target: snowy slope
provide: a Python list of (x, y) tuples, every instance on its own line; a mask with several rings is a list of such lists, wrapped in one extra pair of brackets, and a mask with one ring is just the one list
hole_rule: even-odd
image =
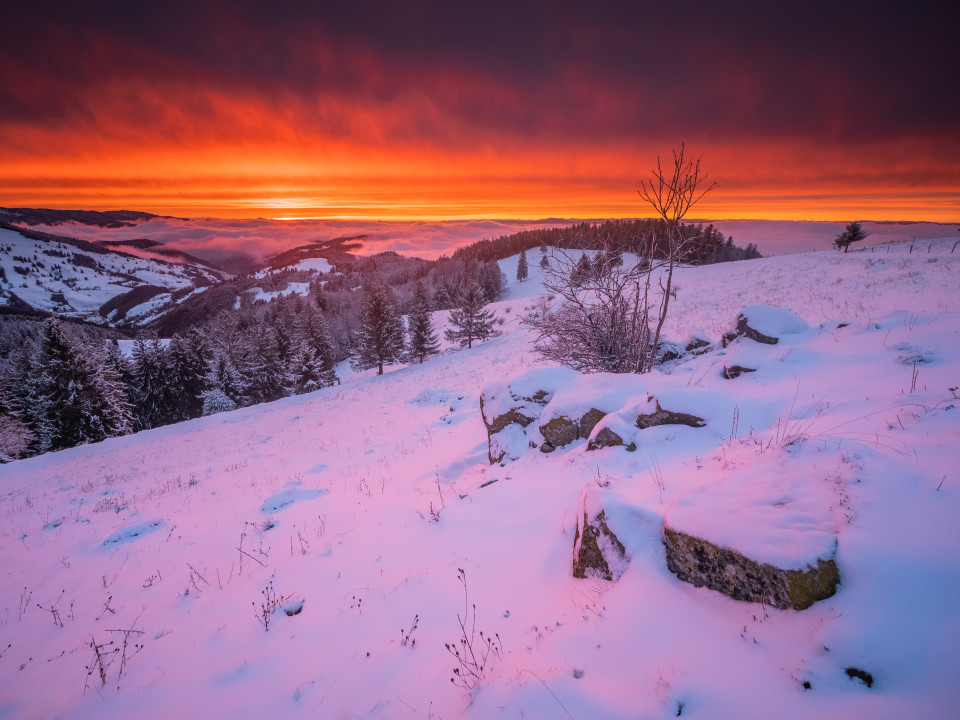
[[(921, 254), (899, 245), (883, 251), (797, 255), (679, 271), (676, 307), (666, 335), (680, 341), (700, 330), (716, 340), (752, 302), (789, 308), (810, 326), (769, 347), (743, 340), (630, 381), (660, 398), (682, 398), (707, 421), (706, 427), (666, 426), (645, 430), (636, 453), (613, 447), (587, 453), (583, 440), (545, 455), (532, 448), (504, 467), (489, 465), (478, 396), (484, 387), (540, 365), (516, 319), (538, 294), (538, 252), (529, 253), (531, 280), (515, 284), (516, 257), (500, 263), (512, 286), (497, 308), (504, 335), (465, 352), (452, 352), (381, 376), (348, 375), (340, 387), (0, 466), (0, 716), (18, 717), (643, 718), (860, 718), (949, 717), (957, 706), (960, 632), (960, 483), (955, 460), (960, 427), (957, 370), (960, 353), (960, 255), (950, 253), (953, 238)], [(755, 524), (751, 509), (788, 507), (791, 502), (835, 538), (842, 582), (836, 595), (798, 613), (741, 602), (679, 581), (665, 566), (661, 534), (665, 517), (774, 557), (774, 547), (750, 527), (775, 531), (794, 522)], [(617, 583), (571, 578), (576, 501), (586, 486), (606, 496), (631, 560)], [(444, 647), (461, 639), (460, 616), (503, 648), (472, 695), (450, 681), (456, 661)], [(757, 371), (726, 381), (719, 371), (736, 363)], [(846, 674), (847, 667), (871, 673), (872, 688)]]
[(15, 296), (32, 307), (67, 317), (82, 319), (99, 323), (122, 319), (122, 314), (98, 311), (108, 302), (141, 287), (153, 287), (163, 291), (150, 298), (148, 302), (138, 303), (126, 312), (126, 318), (138, 322), (149, 320), (174, 297), (175, 291), (190, 291), (219, 281), (223, 275), (205, 267), (181, 262), (165, 261), (156, 257), (141, 257), (89, 244), (74, 245), (68, 238), (61, 239), (36, 233), (29, 237), (10, 229), (0, 228), (0, 305), (11, 304)]

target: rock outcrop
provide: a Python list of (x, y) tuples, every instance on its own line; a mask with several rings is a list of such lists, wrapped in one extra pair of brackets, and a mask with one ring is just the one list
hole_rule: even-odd
[(738, 337), (745, 337), (759, 343), (772, 345), (777, 344), (784, 335), (800, 333), (810, 328), (805, 321), (790, 310), (776, 307), (761, 305), (750, 305), (738, 315), (736, 329), (731, 332), (725, 333), (723, 337), (723, 346), (725, 347)]
[(548, 368), (530, 371), (516, 378), (489, 386), (482, 392), (480, 400), (481, 413), (489, 436), (499, 433), (509, 425), (516, 424), (522, 427), (526, 427), (538, 419), (544, 406), (548, 404), (557, 388), (579, 375), (575, 371), (564, 368)]
[(518, 424), (509, 424), (500, 431), (489, 436), (488, 445), (489, 443), (488, 457), (490, 464), (503, 464), (518, 459), (528, 447), (528, 440), (522, 426)]
[(801, 445), (771, 449), (704, 482), (676, 497), (665, 512), (663, 538), (668, 568), (681, 579), (698, 587), (706, 587), (738, 600), (763, 603), (782, 609), (803, 609), (834, 594), (840, 581), (836, 558), (842, 514), (838, 511), (837, 476), (816, 469), (822, 460), (819, 448)]
[[(602, 410), (595, 408), (591, 408), (578, 419), (573, 419), (565, 415), (560, 415), (552, 418), (538, 427), (546, 442), (542, 449), (546, 452), (569, 444), (579, 439), (588, 439), (595, 426), (608, 414)], [(548, 442), (550, 447), (546, 448)]]
[(705, 426), (705, 421), (701, 418), (690, 414), (665, 410), (661, 407), (659, 402), (656, 398), (650, 397), (647, 404), (654, 407), (637, 414), (636, 427), (644, 429), (660, 425), (675, 424), (685, 425), (697, 428)]
[(664, 541), (668, 568), (680, 579), (699, 587), (707, 587), (740, 601), (759, 602), (781, 609), (803, 610), (820, 600), (828, 598), (835, 594), (840, 578), (834, 557), (821, 558), (801, 569), (782, 569), (770, 564), (757, 562), (736, 551), (715, 545), (703, 539), (664, 527)]
[(756, 371), (756, 368), (750, 368), (738, 365), (733, 365), (729, 367), (724, 366), (722, 373), (722, 377), (726, 379), (734, 379), (745, 373), (751, 373)]
[(547, 368), (533, 370), (510, 380), (493, 384), (481, 393), (480, 402), (481, 414), (487, 430), (489, 445), (488, 456), (491, 464), (502, 463), (516, 459), (529, 445), (524, 429), (536, 421), (558, 387), (578, 376), (577, 372), (564, 368)]
[(622, 446), (629, 451), (635, 451), (637, 446), (634, 437), (639, 433), (633, 421), (637, 414), (633, 412), (619, 412), (607, 415), (596, 425), (589, 438), (586, 451), (594, 451), (602, 448)]
[(629, 561), (624, 545), (610, 529), (607, 523), (606, 513), (602, 505), (602, 492), (597, 488), (587, 488), (581, 493), (577, 507), (577, 526), (573, 550), (573, 577), (578, 578), (600, 578), (612, 581), (618, 580), (626, 568)]

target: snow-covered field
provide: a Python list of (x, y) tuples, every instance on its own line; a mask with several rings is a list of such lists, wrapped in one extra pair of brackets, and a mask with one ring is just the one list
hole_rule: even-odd
[[(512, 287), (496, 309), (505, 319), (499, 339), (380, 376), (348, 375), (340, 387), (0, 466), (0, 717), (643, 718), (946, 718), (960, 705), (960, 486), (956, 445), (960, 437), (960, 257), (951, 238), (910, 251), (907, 244), (845, 254), (819, 252), (683, 270), (667, 336), (682, 343), (698, 331), (716, 341), (748, 304), (785, 307), (804, 319), (775, 346), (742, 339), (649, 375), (624, 379), (625, 406), (640, 389), (706, 420), (703, 428), (669, 425), (638, 431), (635, 453), (616, 447), (587, 452), (584, 439), (545, 455), (531, 447), (503, 467), (489, 465), (479, 398), (483, 388), (541, 366), (518, 319), (539, 292), (539, 252), (529, 252), (531, 279), (515, 284), (516, 258), (501, 262)], [(835, 595), (802, 611), (772, 609), (683, 583), (667, 569), (661, 537), (665, 519), (776, 560), (810, 528), (835, 540), (841, 583)], [(585, 488), (604, 499), (630, 560), (618, 582), (571, 577), (577, 502)], [(471, 694), (450, 680), (458, 663), (444, 645), (463, 648), (460, 616), (478, 651), (480, 630), (501, 649)], [(727, 381), (720, 371), (736, 364), (757, 370)], [(846, 674), (849, 667), (871, 674), (872, 687)]]
[[(67, 317), (103, 322), (97, 311), (111, 299), (141, 285), (160, 286), (172, 291), (192, 287), (198, 278), (208, 283), (220, 279), (221, 275), (199, 266), (191, 266), (149, 255), (137, 257), (125, 252), (92, 253), (64, 243), (29, 239), (12, 230), (0, 228), (0, 306), (10, 304), (10, 292), (35, 308)], [(156, 311), (171, 299), (171, 293), (164, 293), (126, 312), (129, 319), (139, 319)]]

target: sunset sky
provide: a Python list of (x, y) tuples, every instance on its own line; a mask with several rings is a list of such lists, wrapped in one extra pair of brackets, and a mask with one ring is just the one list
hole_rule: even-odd
[(17, 2), (4, 7), (0, 64), (0, 206), (135, 210), (191, 217), (448, 219), (641, 216), (647, 214), (635, 191), (657, 159), (684, 141), (720, 186), (697, 207), (698, 218), (844, 219), (960, 221), (960, 54), (956, 49), (957, 11), (909, 6), (796, 3), (688, 2), (676, 11), (646, 3), (528, 2), (261, 2), (189, 2)]

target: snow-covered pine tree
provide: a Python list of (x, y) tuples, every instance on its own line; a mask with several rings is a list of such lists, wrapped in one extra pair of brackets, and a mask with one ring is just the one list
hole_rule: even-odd
[(204, 339), (197, 330), (191, 329), (186, 340), (175, 333), (166, 351), (168, 405), (172, 422), (178, 422), (198, 417), (203, 413), (203, 400), (202, 395), (205, 389), (206, 359), (206, 349)]
[(448, 308), (453, 303), (445, 283), (441, 282), (435, 286), (433, 296), (433, 304), (435, 308), (440, 309)]
[(89, 375), (92, 379), (91, 400), (87, 412), (92, 416), (99, 417), (104, 437), (112, 437), (131, 433), (134, 429), (133, 407), (129, 395), (129, 388), (122, 375), (109, 361), (103, 345), (87, 345), (85, 354)]
[(272, 325), (266, 322), (261, 322), (250, 327), (246, 336), (246, 346), (244, 354), (244, 365), (241, 372), (245, 384), (244, 393), (252, 404), (272, 401), (288, 396), (290, 392), (291, 380), (288, 374), (286, 365), (280, 361), (276, 332)]
[(528, 277), (528, 265), (525, 250), (521, 250), (521, 252), (518, 261), (516, 279), (521, 282), (525, 281)]
[(301, 314), (299, 321), (299, 329), (300, 343), (310, 360), (315, 372), (318, 387), (330, 387), (340, 382), (336, 372), (336, 361), (334, 355), (333, 346), (324, 316), (316, 307), (307, 306)]
[(493, 333), (493, 327), (495, 320), (493, 311), (486, 310), (487, 300), (485, 294), (478, 282), (474, 281), (468, 283), (461, 295), (455, 308), (450, 312), (449, 321), (453, 327), (445, 331), (445, 337), (449, 341), (458, 343), (462, 347), (471, 348), (473, 343), (482, 341), (490, 337)]
[(541, 268), (548, 268), (550, 267), (548, 255), (544, 254), (541, 257), (541, 259), (539, 264)]
[(433, 327), (428, 292), (422, 279), (417, 282), (414, 293), (413, 304), (408, 320), (408, 355), (411, 361), (423, 362), (426, 356), (437, 353), (439, 349), (438, 337)]
[(588, 255), (584, 251), (572, 272), (570, 277), (572, 282), (577, 285), (587, 282), (593, 274), (593, 265)]
[(34, 434), (23, 419), (16, 401), (6, 392), (5, 385), (0, 387), (0, 463), (9, 462), (25, 455), (36, 439)]
[(106, 363), (110, 365), (123, 382), (127, 389), (128, 398), (132, 407), (133, 401), (131, 394), (132, 390), (133, 378), (132, 364), (130, 360), (121, 350), (117, 341), (113, 340), (106, 344), (105, 353)]
[(32, 361), (33, 368), (30, 391), (30, 413), (40, 452), (61, 449), (130, 432), (132, 422), (131, 411), (120, 376), (108, 365), (102, 349), (68, 336), (57, 321), (48, 321), (43, 326), (39, 345)]
[[(499, 299), (503, 293), (506, 285), (506, 277), (500, 269), (498, 262), (495, 260), (490, 260), (480, 265), (479, 270), (475, 278), (484, 293), (487, 302), (493, 302)], [(468, 275), (467, 285), (470, 281)]]
[(203, 404), (202, 414), (206, 416), (220, 412), (232, 410), (246, 403), (243, 394), (243, 380), (230, 359), (225, 353), (215, 353), (211, 359), (205, 381), (207, 388), (201, 395)]
[(131, 394), (133, 399), (135, 424), (137, 431), (161, 426), (173, 422), (174, 412), (170, 406), (171, 394), (168, 387), (168, 374), (165, 353), (160, 341), (156, 339), (146, 340), (139, 337), (135, 342), (133, 351), (132, 368), (133, 381)]
[(383, 365), (401, 361), (404, 354), (404, 325), (398, 312), (393, 294), (387, 286), (375, 282), (364, 289), (360, 320), (360, 328), (356, 340), (356, 349), (351, 359), (353, 367), (360, 370), (376, 367), (379, 375), (383, 373)]
[(295, 395), (303, 394), (317, 390), (321, 387), (318, 368), (312, 351), (304, 344), (297, 352), (290, 363), (289, 375), (291, 380), (291, 392)]

